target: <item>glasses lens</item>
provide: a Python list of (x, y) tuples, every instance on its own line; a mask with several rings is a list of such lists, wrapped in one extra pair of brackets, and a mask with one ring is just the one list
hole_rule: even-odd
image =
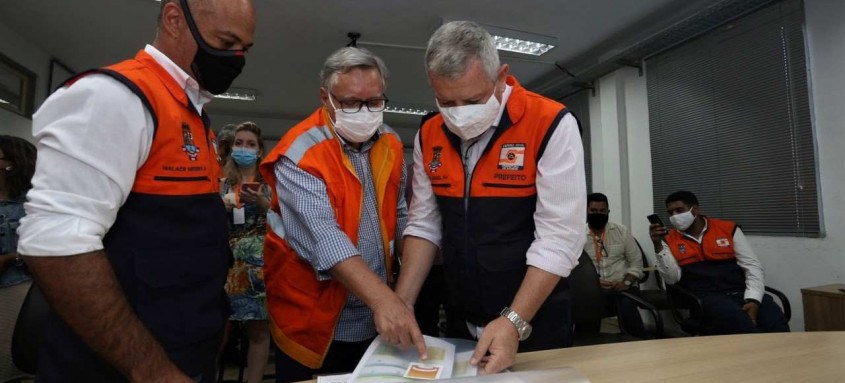
[(371, 99), (373, 100), (368, 100), (367, 105), (368, 110), (372, 112), (379, 112), (384, 110), (385, 109), (387, 100), (385, 99)]
[(342, 111), (346, 113), (356, 113), (360, 110), (362, 106), (362, 102), (360, 101), (343, 101), (341, 105)]

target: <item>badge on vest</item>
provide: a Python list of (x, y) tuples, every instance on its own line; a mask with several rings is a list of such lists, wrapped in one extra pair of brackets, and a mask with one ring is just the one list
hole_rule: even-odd
[(429, 171), (432, 173), (436, 172), (442, 165), (441, 159), (442, 147), (440, 146), (436, 146), (432, 148), (433, 152), (432, 157), (433, 157), (432, 161), (428, 164)]
[(499, 161), (498, 164), (498, 169), (507, 170), (523, 170), (524, 168), (525, 144), (521, 143), (510, 143), (508, 144), (503, 144), (501, 148)]
[(686, 247), (684, 243), (678, 245), (679, 253), (681, 254), (685, 254), (686, 250)]
[(721, 238), (717, 238), (716, 241), (716, 245), (723, 248), (730, 247), (730, 242), (728, 238), (723, 237)]
[(193, 136), (191, 132), (190, 127), (187, 123), (183, 121), (182, 126), (183, 142), (182, 151), (185, 152), (188, 157), (190, 161), (196, 161), (200, 150), (198, 146), (194, 143)]

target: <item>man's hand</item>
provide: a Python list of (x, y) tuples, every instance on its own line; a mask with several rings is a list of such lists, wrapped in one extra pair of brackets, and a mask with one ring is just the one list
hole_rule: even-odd
[(376, 329), (384, 341), (390, 344), (399, 346), (404, 349), (412, 346), (416, 346), (420, 359), (427, 360), (427, 352), (424, 340), (415, 319), (412, 308), (407, 304), (376, 275), (363, 260), (361, 256), (353, 256), (335, 265), (330, 271), (333, 277), (340, 282), (353, 294), (363, 301), (373, 312)]
[(749, 316), (754, 324), (756, 325), (756, 320), (758, 315), (759, 309), (759, 305), (758, 303), (753, 301), (749, 301), (742, 306), (742, 310), (746, 312)]
[(506, 318), (500, 317), (488, 323), (484, 329), (478, 342), (470, 361), (471, 365), (479, 367), (479, 374), (495, 374), (509, 367), (513, 364), (519, 343), (519, 335), (515, 326)]
[(379, 302), (372, 307), (376, 328), (383, 341), (398, 346), (402, 349), (406, 349), (413, 346), (416, 347), (421, 360), (427, 360), (427, 350), (425, 342), (414, 316), (413, 307), (403, 302), (396, 294), (392, 294), (392, 296)]
[(0, 271), (2, 271), (13, 264), (16, 259), (17, 255), (16, 253), (7, 253), (3, 254), (0, 254)]
[(666, 227), (659, 224), (650, 224), (649, 227), (649, 234), (654, 246), (655, 252), (660, 252), (662, 249), (662, 241), (664, 236), (668, 234), (668, 230)]
[(625, 284), (623, 279), (620, 281), (614, 282), (612, 287), (614, 291), (621, 292), (619, 291), (624, 291), (628, 290), (630, 286)]

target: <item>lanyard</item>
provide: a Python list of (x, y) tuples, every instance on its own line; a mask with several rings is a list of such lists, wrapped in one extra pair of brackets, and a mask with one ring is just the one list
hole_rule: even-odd
[(237, 184), (234, 191), (235, 197), (235, 203), (237, 208), (242, 208), (241, 199), (240, 200), (241, 189), (244, 182), (244, 180), (243, 180)]
[(235, 203), (237, 208), (242, 208), (241, 199), (240, 201), (241, 184), (237, 184), (239, 185), (236, 185), (234, 193), (235, 197)]
[(600, 237), (598, 237), (593, 233), (591, 231), (593, 241), (595, 254), (597, 262), (601, 265), (602, 260), (602, 256), (605, 237), (606, 232), (603, 230)]

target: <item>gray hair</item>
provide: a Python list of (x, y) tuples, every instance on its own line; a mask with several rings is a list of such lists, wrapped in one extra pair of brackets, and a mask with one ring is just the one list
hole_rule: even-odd
[(355, 47), (345, 47), (337, 50), (327, 58), (321, 71), (320, 70), (321, 86), (328, 90), (336, 83), (337, 74), (341, 74), (346, 73), (355, 68), (372, 69), (377, 69), (381, 76), (385, 89), (387, 86), (387, 79), (389, 75), (387, 68), (382, 59), (377, 56), (367, 49)]
[(470, 63), (475, 59), (479, 60), (485, 72), (491, 80), (495, 81), (500, 66), (500, 62), (494, 39), (483, 27), (476, 23), (468, 21), (453, 21), (443, 25), (436, 30), (429, 40), (425, 57), (426, 70), (430, 73), (449, 78), (458, 78), (466, 72)]

